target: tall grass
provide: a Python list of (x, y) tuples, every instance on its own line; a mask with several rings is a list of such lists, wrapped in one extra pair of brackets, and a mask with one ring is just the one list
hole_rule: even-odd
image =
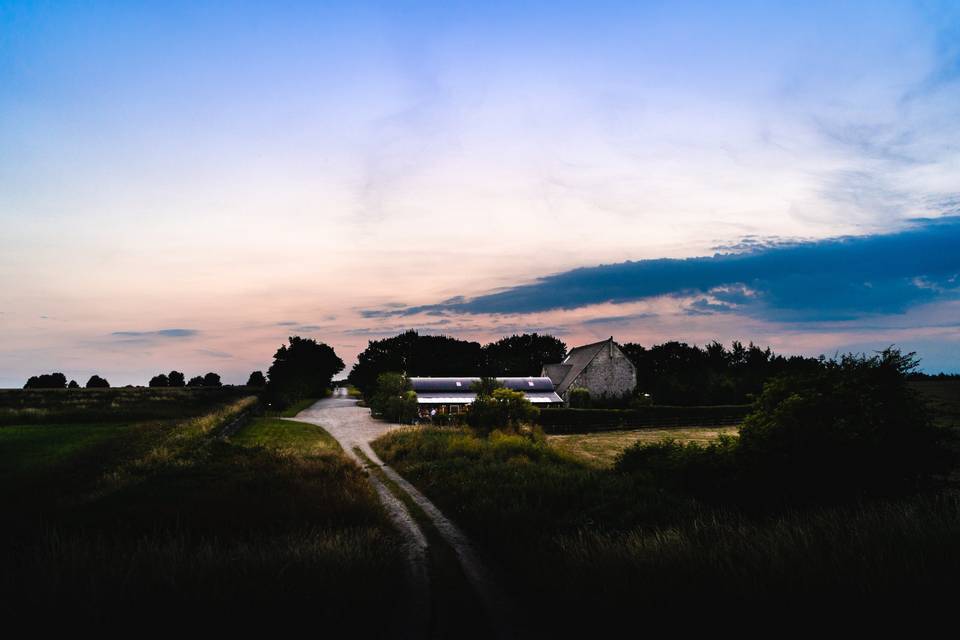
[[(58, 495), (37, 494), (33, 504), (17, 504), (2, 513), (17, 525), (0, 527), (0, 612), (9, 620), (23, 620), (25, 616), (65, 616), (78, 622), (132, 622), (162, 615), (164, 620), (191, 621), (197, 619), (225, 625), (238, 614), (244, 621), (320, 621), (327, 632), (351, 624), (359, 613), (377, 605), (387, 613), (382, 631), (388, 627), (391, 612), (404, 601), (391, 595), (402, 590), (404, 573), (399, 542), (362, 470), (338, 450), (322, 446), (282, 449), (238, 444), (216, 437), (222, 427), (251, 409), (257, 400), (246, 397), (195, 418), (134, 431), (117, 458), (80, 458), (75, 464), (88, 466), (81, 475), (63, 476), (59, 468), (49, 468), (50, 484), (61, 487)], [(84, 478), (80, 483), (68, 484), (66, 478)]]
[(897, 501), (865, 503), (841, 508), (756, 514), (702, 504), (645, 476), (586, 466), (534, 438), (499, 434), (484, 439), (464, 430), (411, 429), (388, 433), (373, 444), (379, 455), (417, 485), (476, 539), (529, 613), (523, 635), (536, 637), (602, 633), (618, 626), (636, 630), (645, 623), (681, 620), (693, 614), (742, 615), (744, 624), (762, 613), (785, 609), (804, 610), (809, 618), (846, 606), (848, 612), (891, 602), (931, 605), (956, 591), (960, 554), (960, 501), (956, 496), (927, 496)]

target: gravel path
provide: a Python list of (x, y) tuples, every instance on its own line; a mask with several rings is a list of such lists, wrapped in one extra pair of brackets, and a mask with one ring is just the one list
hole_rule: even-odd
[[(381, 435), (400, 426), (372, 419), (368, 409), (357, 406), (357, 401), (346, 396), (345, 390), (339, 389), (334, 397), (319, 401), (296, 416), (295, 420), (320, 425), (339, 441), (344, 451), (362, 465), (366, 463), (352, 451), (356, 446), (414, 501), (428, 516), (445, 542), (455, 551), (465, 576), (478, 595), (498, 637), (510, 637), (505, 602), (486, 567), (481, 563), (475, 550), (465, 534), (427, 498), (394, 470), (383, 463), (368, 444)], [(413, 623), (422, 626), (429, 615), (429, 577), (427, 559), (428, 540), (407, 509), (374, 474), (369, 475), (391, 518), (406, 542), (409, 565), (415, 593), (413, 598), (420, 612)]]

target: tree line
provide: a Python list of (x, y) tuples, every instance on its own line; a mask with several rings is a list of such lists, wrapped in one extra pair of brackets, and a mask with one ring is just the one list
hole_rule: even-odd
[(360, 354), (348, 377), (348, 382), (367, 395), (374, 392), (379, 374), (390, 372), (402, 372), (409, 376), (539, 376), (544, 363), (560, 362), (567, 354), (566, 345), (556, 337), (537, 333), (515, 335), (484, 345), (478, 342), (462, 340), (446, 336), (422, 335), (411, 329), (394, 337), (370, 341), (367, 348)]
[[(285, 406), (303, 399), (323, 397), (330, 386), (333, 376), (343, 370), (345, 365), (330, 346), (314, 340), (291, 336), (275, 353), (273, 362), (266, 375), (261, 371), (253, 371), (248, 378), (246, 386), (259, 389), (269, 404), (276, 406)], [(186, 380), (185, 373), (174, 370), (153, 376), (148, 383), (148, 387), (223, 387), (220, 375), (212, 372)], [(52, 373), (29, 377), (24, 389), (51, 389), (80, 388), (75, 381), (68, 382), (64, 373)], [(95, 374), (87, 383), (86, 388), (110, 388), (109, 381)]]
[[(822, 358), (778, 355), (770, 349), (734, 341), (729, 348), (715, 341), (703, 347), (672, 341), (648, 347), (634, 343), (623, 344), (622, 349), (636, 366), (638, 378), (636, 394), (659, 404), (686, 406), (747, 403), (761, 392), (764, 382), (778, 375), (810, 371), (822, 367)], [(375, 390), (378, 375), (389, 372), (402, 372), (409, 376), (539, 376), (544, 365), (562, 361), (567, 353), (567, 346), (555, 336), (534, 333), (510, 336), (485, 345), (447, 336), (421, 335), (414, 331), (408, 331), (393, 337), (370, 341), (349, 374), (348, 381), (369, 397)], [(592, 399), (591, 402), (630, 402), (630, 398), (618, 399)]]

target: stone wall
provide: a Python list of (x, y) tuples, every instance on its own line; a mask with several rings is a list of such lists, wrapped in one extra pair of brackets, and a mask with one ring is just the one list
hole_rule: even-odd
[(563, 396), (567, 402), (570, 389), (581, 387), (588, 389), (592, 398), (599, 398), (605, 394), (609, 397), (617, 397), (634, 391), (637, 383), (637, 376), (635, 367), (626, 355), (614, 344), (612, 350), (608, 345), (604, 347), (574, 381)]

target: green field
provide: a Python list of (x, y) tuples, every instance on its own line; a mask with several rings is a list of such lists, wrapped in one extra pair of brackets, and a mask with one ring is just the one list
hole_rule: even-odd
[(126, 421), (175, 419), (196, 415), (213, 406), (243, 397), (251, 393), (244, 387), (228, 387), (214, 388), (205, 387), (159, 388), (140, 387), (96, 389), (0, 389), (0, 425), (26, 424), (122, 422)]
[[(127, 627), (160, 616), (164, 624), (207, 623), (229, 628), (237, 624), (318, 621), (328, 633), (351, 627), (362, 613), (376, 608), (384, 617), (365, 622), (376, 632), (392, 627), (395, 609), (402, 607), (403, 562), (398, 540), (364, 474), (320, 427), (250, 415), (258, 408), (255, 397), (219, 402), (211, 400), (201, 411), (174, 419), (92, 424), (31, 424), (0, 427), (0, 498), (4, 506), (0, 531), (0, 611), (8, 621), (56, 619)], [(229, 440), (219, 437), (220, 429), (240, 418), (248, 422)]]

